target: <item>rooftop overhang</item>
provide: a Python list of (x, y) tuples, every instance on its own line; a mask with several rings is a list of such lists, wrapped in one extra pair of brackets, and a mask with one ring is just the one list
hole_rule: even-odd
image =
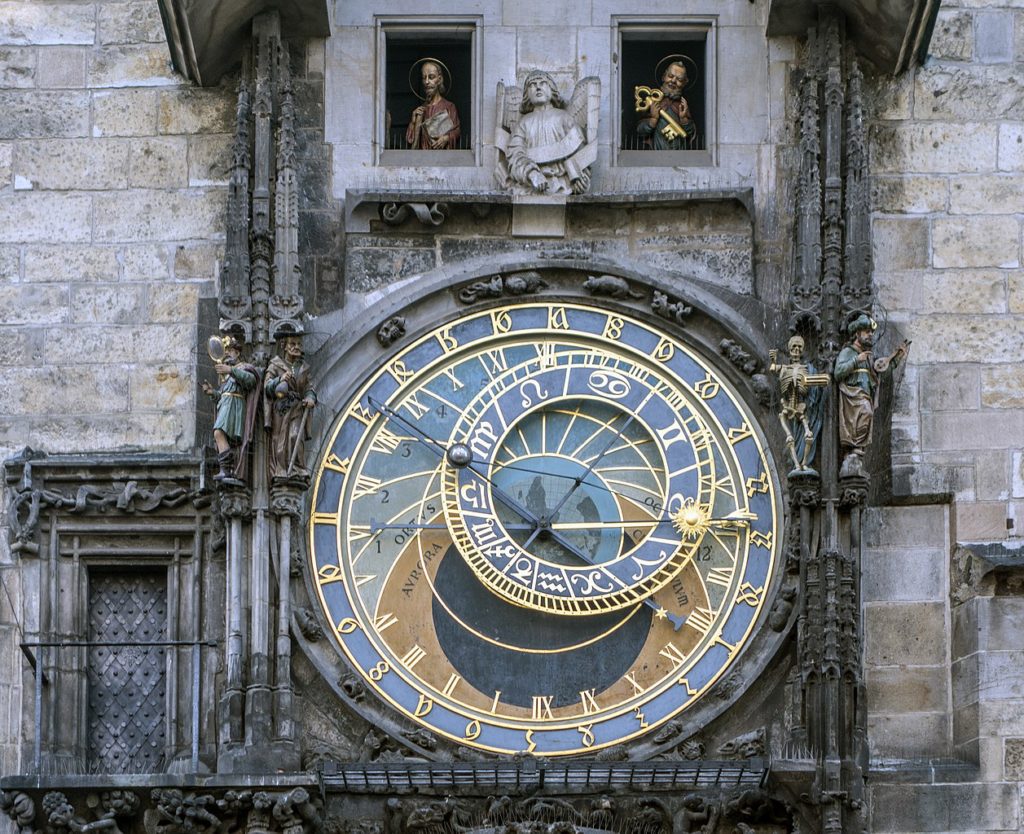
[(282, 38), (327, 37), (331, 33), (327, 0), (175, 0), (158, 0), (173, 64), (178, 72), (201, 86), (215, 85), (223, 75), (240, 62), (243, 45), (248, 44), (251, 36), (253, 18), (263, 12), (279, 12)]
[(924, 60), (941, 0), (770, 0), (767, 36), (802, 35), (817, 22), (820, 10), (831, 7), (841, 12), (845, 18), (847, 36), (852, 42), (860, 55), (868, 59), (881, 71), (896, 74)]

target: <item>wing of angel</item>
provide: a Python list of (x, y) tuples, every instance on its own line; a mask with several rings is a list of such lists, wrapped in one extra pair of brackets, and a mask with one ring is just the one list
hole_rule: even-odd
[(514, 85), (506, 85), (500, 80), (497, 84), (496, 101), (496, 116), (495, 145), (504, 153), (507, 149), (511, 133), (519, 119), (519, 109), (522, 96), (520, 89)]
[(600, 105), (600, 79), (596, 76), (589, 76), (582, 79), (576, 84), (569, 102), (568, 109), (574, 119), (584, 133), (588, 146), (597, 140), (598, 116)]

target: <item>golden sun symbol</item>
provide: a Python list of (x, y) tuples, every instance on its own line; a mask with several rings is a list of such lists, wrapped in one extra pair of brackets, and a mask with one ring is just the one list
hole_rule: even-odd
[(700, 505), (692, 498), (686, 498), (679, 509), (672, 514), (672, 522), (674, 527), (685, 539), (693, 541), (701, 537), (709, 526), (710, 514), (709, 509)]

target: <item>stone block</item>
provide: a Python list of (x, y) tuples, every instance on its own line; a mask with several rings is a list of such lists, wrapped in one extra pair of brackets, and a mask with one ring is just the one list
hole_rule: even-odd
[(130, 172), (129, 177), (129, 186), (136, 188), (174, 188), (188, 186), (188, 161), (187, 153), (188, 143), (185, 137), (148, 137), (131, 141), (129, 159)]
[(38, 65), (36, 83), (37, 87), (45, 89), (69, 89), (85, 87), (87, 50), (81, 47), (48, 47), (39, 50)]
[[(232, 163), (232, 145), (233, 137), (229, 134), (212, 134), (188, 137), (188, 184), (193, 187), (227, 184)], [(302, 177), (303, 189), (300, 200), (306, 192), (306, 179)]]
[(908, 506), (869, 508), (864, 515), (864, 546), (869, 548), (882, 547), (908, 547), (941, 548), (947, 546), (946, 525), (947, 508), (943, 505), (916, 505)]
[(1010, 313), (1024, 313), (1024, 270), (1015, 270), (1007, 272), (1007, 283), (1008, 309)]
[(972, 315), (921, 316), (908, 323), (904, 328), (905, 335), (913, 341), (912, 356), (915, 362), (922, 364), (947, 362), (952, 356), (961, 362), (1000, 363), (1019, 362), (1022, 352), (1021, 337), (1024, 333), (1020, 317), (1010, 316), (997, 317)]
[(1024, 367), (1015, 364), (983, 367), (981, 371), (981, 383), (982, 405), (987, 408), (1024, 408)]
[(17, 326), (0, 325), (0, 366), (16, 366), (36, 365), (42, 360), (42, 330)]
[(97, 21), (98, 27), (97, 42), (102, 45), (116, 44), (163, 43), (165, 38), (159, 7), (147, 2), (129, 2), (114, 4), (101, 4), (98, 9)]
[[(1002, 501), (1006, 499), (1010, 490), (1010, 453), (1005, 450), (995, 450), (991, 452), (977, 452), (972, 455), (973, 461), (976, 471), (976, 498), (980, 501)], [(1007, 516), (1012, 518), (1012, 512), (1008, 512)]]
[(167, 48), (163, 43), (140, 46), (125, 46), (117, 45), (107, 46), (94, 50), (90, 55), (88, 71), (88, 82), (90, 87), (135, 87), (176, 86), (181, 83), (181, 78), (173, 73)]
[(977, 603), (980, 648), (985, 652), (1020, 651), (1024, 643), (1024, 599), (1000, 596), (979, 599)]
[(0, 139), (16, 139), (62, 137), (84, 137), (88, 134), (90, 99), (87, 92), (0, 91), (0, 111), (6, 117), (0, 121)]
[(156, 133), (157, 109), (159, 93), (153, 90), (143, 89), (139, 90), (104, 90), (95, 92), (93, 96), (92, 133), (93, 137), (112, 136), (148, 136)]
[(941, 68), (919, 74), (915, 86), (914, 117), (918, 119), (934, 119), (956, 121), (995, 119), (1018, 120), (1024, 118), (1024, 80), (1012, 64), (983, 66), (973, 63), (965, 66), (945, 65)]
[(9, 143), (0, 143), (0, 190), (8, 188), (12, 182), (13, 144)]
[(977, 706), (980, 730), (984, 735), (1003, 736), (1024, 736), (1024, 702), (988, 700), (981, 700)]
[(923, 382), (920, 393), (921, 407), (924, 411), (977, 410), (981, 403), (981, 375), (978, 367), (974, 365), (933, 365), (922, 371)]
[(28, 443), (35, 448), (45, 448), (50, 453), (79, 452), (83, 449), (98, 451), (111, 450), (141, 450), (140, 439), (144, 439), (146, 452), (154, 452), (170, 450), (185, 451), (191, 446), (194, 429), (194, 419), (185, 408), (168, 412), (150, 412), (109, 415), (100, 413), (83, 416), (68, 414), (55, 414), (31, 420)]
[(913, 78), (912, 73), (904, 73), (898, 77), (887, 80), (885, 84), (877, 85), (865, 102), (866, 112), (869, 121), (902, 120), (910, 119), (912, 106)]
[(419, 273), (427, 272), (436, 266), (436, 259), (433, 250), (418, 249), (355, 249), (348, 252), (345, 274), (346, 288), (354, 292), (367, 292)]
[(1003, 775), (1005, 779), (1010, 780), (1024, 781), (1024, 738), (1008, 738), (1003, 740), (1004, 746)]
[(37, 61), (37, 50), (31, 48), (13, 47), (0, 47), (0, 87), (7, 88), (31, 88), (35, 86), (35, 81)]
[(1020, 266), (1020, 223), (1016, 217), (1008, 216), (937, 218), (933, 221), (932, 239), (933, 243), (932, 263), (935, 268), (961, 267), (989, 267), (1012, 268)]
[(130, 326), (87, 325), (59, 328), (48, 328), (45, 333), (44, 358), (47, 363), (57, 365), (78, 363), (86, 356), (101, 357), (112, 363), (136, 362), (143, 363), (189, 362), (195, 349), (195, 324), (148, 324)]
[[(514, 4), (502, 4), (501, 24), (505, 26), (526, 27), (535, 27), (539, 24), (548, 26), (562, 33), (562, 45), (557, 45), (558, 55), (568, 52), (564, 47), (565, 27), (591, 22), (591, 3), (580, 3), (573, 0), (524, 0)], [(542, 62), (544, 56), (539, 54), (537, 65), (548, 66)], [(531, 65), (520, 61), (521, 65), (527, 66)]]
[(97, 247), (86, 245), (46, 245), (26, 247), (24, 255), (25, 280), (32, 282), (76, 282), (87, 281), (112, 282), (118, 279), (119, 269), (117, 250), (111, 247)]
[(65, 287), (33, 284), (0, 285), (0, 310), (4, 310), (3, 322), (8, 325), (23, 324), (53, 324), (69, 321), (68, 292)]
[(951, 650), (951, 656), (953, 660), (959, 660), (975, 653), (979, 650), (980, 627), (978, 621), (978, 612), (979, 600), (976, 596), (964, 602), (954, 606), (951, 610), (951, 631), (952, 635)]
[[(535, 67), (542, 67), (552, 74), (566, 101), (571, 94), (576, 75), (575, 60), (575, 49), (566, 49), (567, 32), (565, 28), (541, 25), (533, 25), (538, 20), (526, 18), (513, 23), (507, 19), (509, 15), (518, 15), (518, 8), (514, 11), (510, 9), (504, 13), (503, 25), (513, 25), (518, 27), (517, 54), (517, 63), (521, 74), (524, 69)], [(566, 5), (564, 22), (574, 18), (577, 5), (568, 0), (555, 0), (555, 3), (562, 2)], [(517, 84), (523, 81), (521, 77), (516, 79)], [(520, 7), (524, 4), (516, 4)]]
[(952, 179), (950, 187), (950, 214), (1014, 214), (1019, 202), (1019, 195), (1024, 192), (1024, 175), (1019, 172), (1015, 174), (1005, 174), (965, 176)]
[(95, 40), (95, 25), (96, 9), (94, 5), (86, 3), (40, 3), (29, 0), (25, 2), (0, 2), (0, 19), (4, 22), (0, 30), (0, 44), (31, 45), (62, 44), (75, 44), (92, 45)]
[(129, 245), (124, 248), (120, 257), (122, 272), (122, 279), (126, 281), (161, 281), (167, 279), (170, 275), (168, 247), (161, 245)]
[(960, 710), (971, 705), (976, 704), (979, 700), (979, 654), (973, 654), (955, 661), (951, 664), (950, 673), (952, 704), (955, 709)]
[(955, 539), (960, 542), (976, 542), (1002, 540), (1006, 537), (1007, 506), (1005, 501), (976, 501), (972, 502), (958, 502), (955, 506)]
[(49, 366), (9, 369), (5, 375), (9, 381), (0, 392), (0, 411), (10, 415), (32, 415), (40, 413), (40, 405), (45, 403), (45, 411), (56, 414), (71, 414), (125, 412), (128, 405), (128, 382), (123, 372), (111, 373), (108, 367), (97, 365), (79, 365), (56, 368)]
[(947, 752), (947, 745), (949, 719), (945, 712), (911, 712), (913, 713), (887, 714), (869, 713), (867, 723), (872, 755), (882, 757), (919, 758), (942, 755)]
[(878, 176), (871, 180), (871, 204), (873, 211), (880, 213), (895, 214), (926, 214), (946, 211), (948, 203), (949, 182), (945, 177), (925, 176)]
[(1024, 168), (1024, 127), (1019, 122), (1014, 124), (1000, 124), (998, 134), (998, 170), (1018, 172)]
[(77, 139), (73, 140), (41, 140), (19, 143), (14, 149), (14, 173), (31, 183), (31, 188), (38, 190), (104, 190), (125, 188), (128, 183), (129, 146), (127, 141), (118, 139)]
[(900, 666), (939, 665), (945, 662), (946, 652), (943, 640), (936, 637), (945, 633), (944, 604), (938, 603), (871, 603), (864, 606), (866, 661), (869, 666)]
[(978, 684), (979, 700), (1019, 700), (1024, 698), (1024, 651), (989, 651), (979, 653), (979, 679)]
[(942, 549), (894, 547), (864, 549), (862, 572), (862, 592), (864, 600), (870, 602), (905, 601), (935, 601), (944, 600), (946, 596), (946, 567), (947, 559)]
[(191, 135), (203, 133), (234, 134), (236, 96), (228, 87), (203, 89), (191, 88), (163, 92), (159, 100), (158, 123), (159, 132), (163, 134), (186, 134)]
[(0, 243), (48, 243), (58, 239), (67, 242), (88, 242), (91, 237), (92, 198), (87, 195), (79, 195), (20, 192), (5, 197), (0, 203)]
[(974, 15), (975, 58), (982, 63), (997, 63), (1013, 61), (1013, 34), (1014, 16), (1011, 10), (978, 12)]
[(196, 284), (182, 283), (168, 283), (149, 286), (148, 297), (149, 320), (153, 322), (196, 322), (198, 315), (199, 288)]
[(191, 365), (160, 364), (162, 365), (141, 365), (131, 368), (129, 375), (130, 407), (132, 411), (143, 410), (160, 410), (183, 409), (191, 405), (195, 384)]
[(203, 244), (204, 245), (180, 245), (174, 249), (173, 275), (176, 280), (202, 279), (209, 280), (216, 277), (218, 266), (224, 254), (224, 246)]
[(207, 239), (224, 235), (224, 193), (220, 190), (194, 190), (173, 192), (152, 190), (140, 190), (117, 194), (101, 194), (96, 196), (95, 240), (113, 242), (117, 241), (134, 242)]
[(869, 787), (872, 815), (872, 830), (879, 832), (953, 832), (1008, 831), (1017, 830), (1019, 818), (1019, 799), (1016, 785), (1001, 783), (973, 783), (975, 784), (896, 785), (877, 784)]
[(87, 284), (72, 288), (71, 303), (71, 318), (72, 322), (92, 324), (97, 323), (126, 324), (143, 321), (143, 288), (138, 285), (116, 284), (112, 285), (96, 284)]
[(884, 271), (894, 271), (916, 269), (928, 266), (929, 252), (929, 221), (922, 218), (875, 218), (872, 225), (873, 262), (878, 269)]
[(941, 9), (937, 17), (935, 27), (929, 46), (929, 56), (939, 60), (969, 61), (972, 57), (974, 44), (973, 17), (969, 12), (957, 9)]
[(1012, 451), (1011, 456), (1011, 498), (1024, 498), (1024, 452), (1020, 451)]
[(1006, 277), (1003, 272), (995, 269), (977, 270), (964, 269), (939, 272), (928, 272), (923, 275), (921, 297), (917, 312), (923, 314), (942, 313), (973, 314), (1006, 313), (1007, 309)]
[(903, 174), (916, 173), (952, 173), (993, 171), (996, 165), (998, 125), (954, 122), (950, 123), (891, 125), (874, 125), (869, 132), (872, 164), (875, 172)]
[(867, 675), (868, 708), (871, 715), (945, 712), (949, 710), (950, 698), (947, 666), (884, 667), (868, 669)]

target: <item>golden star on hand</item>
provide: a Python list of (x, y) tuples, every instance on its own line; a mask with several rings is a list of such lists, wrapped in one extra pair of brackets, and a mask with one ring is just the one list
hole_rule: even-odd
[(667, 619), (667, 614), (668, 614), (667, 610), (663, 607), (658, 607), (655, 612), (656, 618), (663, 620)]

